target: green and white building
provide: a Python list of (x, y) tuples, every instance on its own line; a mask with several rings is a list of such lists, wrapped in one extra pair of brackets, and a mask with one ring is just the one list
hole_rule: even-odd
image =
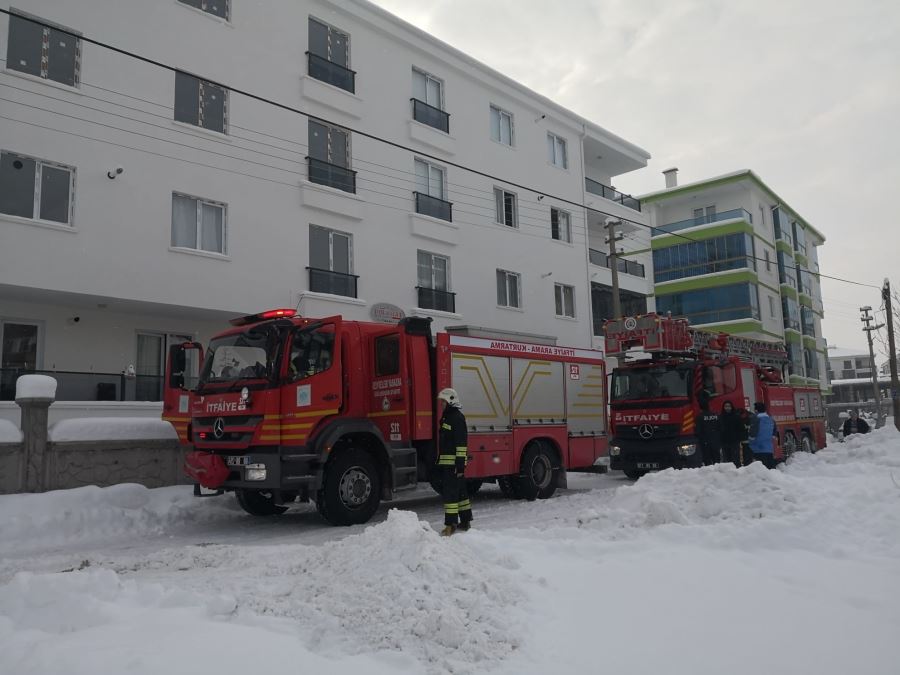
[(823, 315), (817, 249), (826, 239), (751, 170), (744, 170), (688, 184), (677, 185), (677, 168), (665, 171), (666, 189), (639, 197), (653, 229), (651, 239), (657, 312), (687, 317), (693, 326), (786, 343), (791, 359), (791, 382), (819, 384), (823, 390), (827, 388), (826, 341), (820, 329)]

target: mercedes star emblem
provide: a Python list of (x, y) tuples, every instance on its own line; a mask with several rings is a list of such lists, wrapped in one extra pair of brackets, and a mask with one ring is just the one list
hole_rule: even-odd
[(215, 419), (213, 426), (213, 434), (216, 439), (220, 439), (224, 436), (225, 430), (225, 422), (223, 417), (219, 417)]
[(654, 434), (654, 428), (649, 424), (642, 424), (638, 429), (638, 433), (641, 438), (645, 440), (650, 439)]

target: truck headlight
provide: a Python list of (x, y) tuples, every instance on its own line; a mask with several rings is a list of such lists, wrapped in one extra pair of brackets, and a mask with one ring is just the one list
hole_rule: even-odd
[(264, 481), (267, 477), (267, 472), (266, 465), (262, 463), (257, 463), (253, 464), (247, 464), (245, 467), (245, 480), (250, 481)]
[(679, 455), (684, 456), (689, 456), (694, 454), (696, 450), (696, 444), (685, 444), (677, 446), (677, 451)]
[(619, 446), (613, 445), (609, 447), (609, 455), (612, 456), (619, 456), (621, 452), (621, 447)]

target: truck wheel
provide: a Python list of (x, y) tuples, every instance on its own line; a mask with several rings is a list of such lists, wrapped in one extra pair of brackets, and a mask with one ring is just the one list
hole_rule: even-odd
[(467, 492), (469, 497), (474, 497), (480, 490), (483, 484), (483, 481), (479, 479), (468, 479), (467, 482)]
[(356, 448), (347, 448), (342, 450), (338, 449), (334, 457), (326, 464), (323, 485), (317, 496), (317, 509), (324, 519), (334, 525), (349, 525), (365, 523), (373, 516), (379, 505), (381, 488), (380, 479), (375, 462), (366, 451)]
[(795, 435), (790, 431), (785, 433), (782, 448), (784, 452), (784, 460), (786, 460), (790, 457), (797, 451), (798, 445)]
[(553, 495), (557, 488), (558, 476), (558, 467), (554, 467), (555, 458), (554, 453), (539, 441), (532, 441), (527, 445), (523, 455), (522, 464), (518, 480), (520, 492), (525, 499), (532, 501), (538, 498), (546, 499)]
[(522, 494), (520, 492), (517, 477), (505, 477), (497, 478), (498, 485), (502, 494), (509, 499), (517, 500), (522, 498)]
[(267, 491), (244, 489), (236, 489), (236, 495), (237, 501), (244, 511), (255, 516), (265, 516), (280, 515), (287, 511), (287, 507), (278, 505), (274, 503), (271, 493)]
[(809, 433), (805, 432), (802, 435), (800, 447), (802, 451), (812, 454), (817, 451), (816, 443)]
[(635, 469), (626, 469), (623, 471), (626, 477), (632, 480), (637, 480), (643, 476), (645, 472)]

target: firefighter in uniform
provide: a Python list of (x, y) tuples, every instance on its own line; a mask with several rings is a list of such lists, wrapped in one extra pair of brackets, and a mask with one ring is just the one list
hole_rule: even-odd
[(458, 530), (467, 531), (473, 519), (465, 475), (465, 470), (467, 459), (467, 433), (466, 420), (461, 410), (457, 392), (449, 387), (439, 391), (437, 399), (444, 402), (444, 409), (440, 419), (438, 467), (440, 471), (445, 518), (445, 527), (441, 532), (441, 536), (450, 536)]

